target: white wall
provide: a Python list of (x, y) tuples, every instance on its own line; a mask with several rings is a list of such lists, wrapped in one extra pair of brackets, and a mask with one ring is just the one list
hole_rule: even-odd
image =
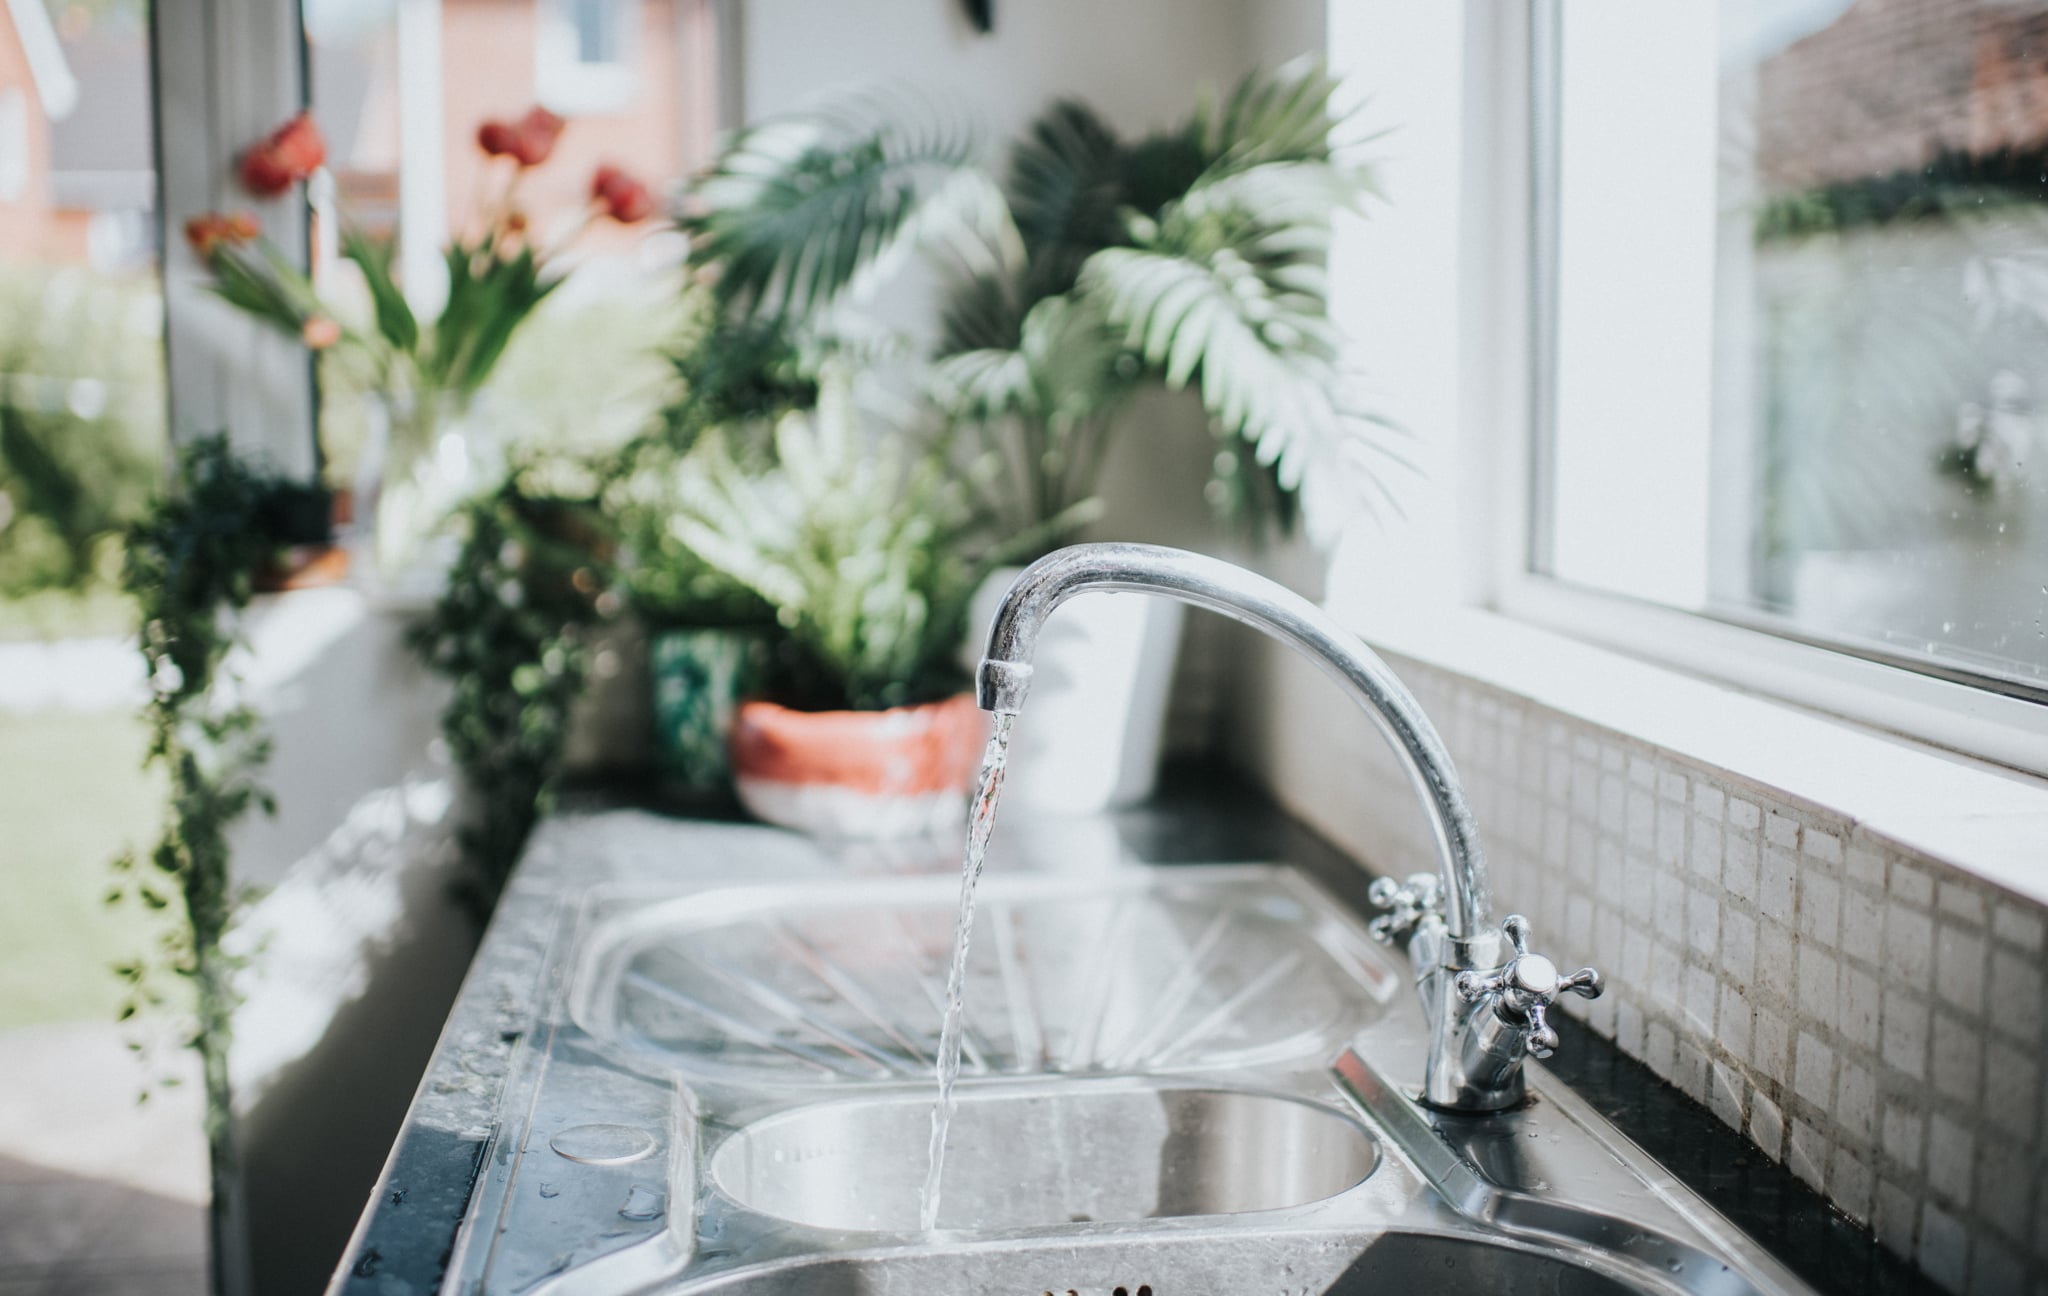
[(237, 920), (231, 947), (248, 957), (231, 1064), (241, 1145), (253, 1292), (320, 1291), (374, 1185), (474, 948), (477, 926), (454, 900), (453, 777), (436, 732), (446, 688), (426, 673), (402, 641), (405, 618), (373, 608), (353, 589), (322, 589), (261, 599), (247, 616), (251, 653), (238, 667), (275, 740), (263, 781), (278, 798), (277, 817), (252, 816), (233, 833), (235, 880), (255, 893)]
[(838, 91), (885, 83), (925, 88), (972, 107), (997, 139), (1007, 139), (1053, 97), (1083, 97), (1120, 130), (1136, 131), (1171, 124), (1185, 114), (1199, 85), (1232, 81), (1248, 69), (1242, 37), (1245, 0), (997, 0), (995, 33), (982, 37), (968, 23), (957, 0), (747, 0), (743, 18), (743, 99), (749, 121), (816, 104)]
[(1240, 36), (1247, 54), (1261, 66), (1274, 67), (1304, 56), (1323, 58), (1327, 53), (1329, 17), (1325, 0), (1245, 0)]

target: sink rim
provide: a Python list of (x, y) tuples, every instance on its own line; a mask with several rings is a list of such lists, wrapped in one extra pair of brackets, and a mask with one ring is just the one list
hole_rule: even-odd
[[(852, 1249), (797, 1254), (699, 1273), (663, 1290), (664, 1296), (696, 1296), (729, 1291), (800, 1292), (821, 1276), (836, 1271), (912, 1271), (927, 1267), (983, 1276), (988, 1265), (1005, 1261), (1043, 1266), (1089, 1254), (1104, 1256), (1156, 1250), (1168, 1261), (1218, 1248), (1242, 1255), (1248, 1239), (1245, 1230), (1215, 1223), (1220, 1217), (1205, 1217), (1208, 1228), (1155, 1228), (1170, 1221), (1146, 1221), (1144, 1230), (1047, 1235), (1041, 1230), (988, 1238), (950, 1230), (933, 1234), (930, 1245), (913, 1250), (881, 1243)], [(1640, 1296), (1690, 1296), (1692, 1288), (1612, 1260), (1595, 1249), (1560, 1241), (1478, 1232), (1463, 1224), (1397, 1219), (1368, 1227), (1312, 1225), (1260, 1233), (1259, 1259), (1266, 1266), (1323, 1255), (1343, 1267), (1325, 1276), (1343, 1280), (1379, 1249), (1418, 1247), (1428, 1259), (1434, 1246), (1525, 1258), (1569, 1269)], [(1144, 1262), (1143, 1254), (1127, 1257), (1134, 1264)], [(947, 1275), (917, 1275), (922, 1282)]]

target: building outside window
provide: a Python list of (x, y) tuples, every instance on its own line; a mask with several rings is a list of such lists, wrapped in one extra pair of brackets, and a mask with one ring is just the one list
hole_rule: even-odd
[[(140, 2), (47, 7), (39, 0), (0, 0), (0, 607), (0, 634), (33, 628), (12, 623), (31, 605), (104, 590), (119, 561), (118, 530), (138, 513), (159, 480), (165, 433), (162, 292), (158, 268), (147, 11)], [(110, 597), (87, 623), (109, 630), (121, 622)]]

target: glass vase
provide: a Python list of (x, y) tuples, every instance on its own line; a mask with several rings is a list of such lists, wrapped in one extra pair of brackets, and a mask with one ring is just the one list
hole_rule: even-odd
[(379, 592), (402, 598), (432, 599), (442, 591), (461, 542), (448, 523), (461, 501), (485, 486), (501, 468), (502, 450), (492, 433), (487, 400), (482, 394), (467, 398), (451, 393), (376, 393), (369, 400), (367, 436), (355, 483), (358, 560)]

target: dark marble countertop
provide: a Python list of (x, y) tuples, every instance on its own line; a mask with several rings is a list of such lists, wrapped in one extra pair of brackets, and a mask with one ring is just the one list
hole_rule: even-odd
[[(681, 819), (647, 807), (629, 791), (609, 787), (566, 797), (564, 811), (541, 825), (502, 898), (444, 1029), (380, 1181), (329, 1288), (330, 1296), (397, 1296), (438, 1291), (487, 1150), (517, 1044), (543, 1004), (543, 973), (562, 912), (597, 885), (688, 886), (728, 880), (921, 871), (944, 865), (944, 846), (824, 845), (793, 834), (713, 816)], [(1935, 1293), (1940, 1290), (1703, 1108), (1589, 1031), (1571, 1028), (1549, 1068), (1659, 1161), (1823, 1293)], [(1142, 806), (1100, 818), (1000, 825), (989, 866), (1058, 867), (1089, 851), (1119, 850), (1162, 867), (1273, 861), (1299, 867), (1361, 913), (1370, 876), (1357, 864), (1230, 774), (1206, 767), (1171, 770), (1158, 797)]]

